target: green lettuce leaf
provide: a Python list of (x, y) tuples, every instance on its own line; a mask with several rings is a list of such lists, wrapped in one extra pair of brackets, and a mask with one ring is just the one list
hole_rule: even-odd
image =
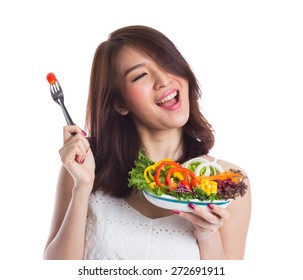
[(130, 172), (129, 171), (129, 175), (128, 186), (137, 188), (140, 190), (144, 190), (149, 189), (149, 186), (144, 177), (144, 170), (150, 165), (154, 164), (154, 162), (144, 155), (143, 151), (139, 149), (138, 158), (134, 163), (134, 166)]

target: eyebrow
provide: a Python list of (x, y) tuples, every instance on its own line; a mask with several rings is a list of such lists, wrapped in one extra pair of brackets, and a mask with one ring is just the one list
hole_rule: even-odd
[(140, 64), (135, 65), (131, 67), (125, 71), (124, 76), (125, 77), (132, 71), (139, 68), (144, 66), (145, 64), (144, 63), (140, 63)]

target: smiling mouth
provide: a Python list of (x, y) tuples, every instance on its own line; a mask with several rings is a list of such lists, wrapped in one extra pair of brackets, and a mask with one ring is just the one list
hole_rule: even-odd
[(158, 101), (157, 100), (157, 105), (161, 107), (163, 106), (163, 107), (167, 106), (171, 106), (175, 104), (179, 101), (179, 91), (176, 91), (172, 93), (162, 99)]

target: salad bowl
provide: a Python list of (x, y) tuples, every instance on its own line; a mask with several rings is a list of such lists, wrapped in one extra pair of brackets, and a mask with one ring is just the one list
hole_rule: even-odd
[(196, 199), (185, 200), (183, 199), (178, 199), (172, 196), (168, 195), (164, 195), (158, 196), (149, 192), (143, 190), (143, 194), (148, 201), (158, 207), (167, 209), (172, 210), (176, 210), (186, 212), (190, 212), (192, 211), (188, 204), (192, 203), (199, 207), (203, 207), (208, 210), (210, 209), (206, 206), (209, 204), (214, 204), (219, 206), (223, 208), (225, 208), (230, 204), (231, 200), (232, 199), (224, 200), (212, 200), (214, 201), (207, 200), (203, 201)]
[(157, 162), (152, 161), (140, 150), (138, 155), (138, 159), (134, 162), (134, 166), (129, 173), (129, 187), (133, 187), (142, 192), (144, 197), (151, 203), (161, 208), (186, 212), (192, 212), (192, 209), (187, 205), (192, 204), (210, 211), (209, 204), (213, 204), (225, 209), (233, 199), (244, 196), (247, 190), (248, 186), (246, 182), (246, 177), (241, 170), (231, 169), (224, 170), (222, 166), (218, 164), (216, 160), (210, 161), (202, 157), (193, 158), (182, 164), (182, 165), (168, 158), (165, 158)]

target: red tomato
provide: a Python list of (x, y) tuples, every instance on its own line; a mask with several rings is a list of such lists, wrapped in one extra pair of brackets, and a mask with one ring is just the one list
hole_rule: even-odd
[(47, 79), (50, 84), (54, 84), (56, 81), (57, 80), (54, 74), (53, 73), (49, 73), (47, 76)]

